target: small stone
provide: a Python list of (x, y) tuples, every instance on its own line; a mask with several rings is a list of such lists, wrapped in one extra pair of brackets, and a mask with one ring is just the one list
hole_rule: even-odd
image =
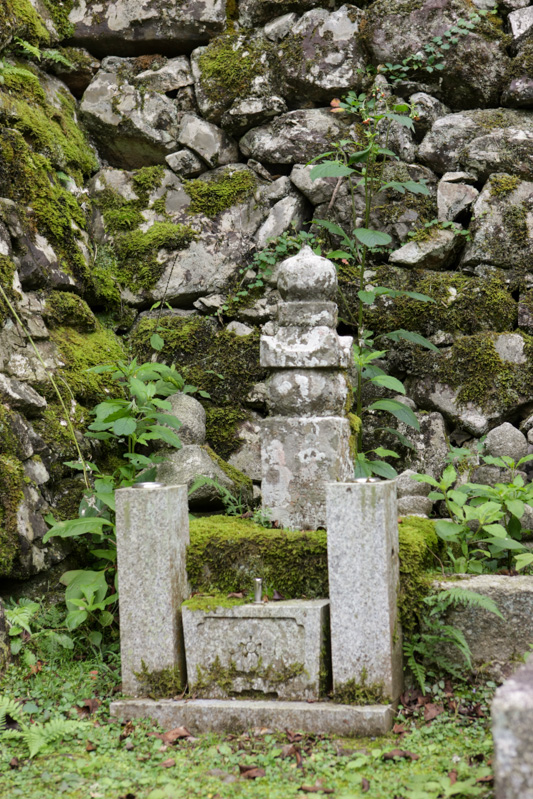
[(470, 209), (473, 204), (479, 195), (479, 191), (472, 186), (454, 182), (444, 181), (444, 177), (439, 184), (437, 192), (438, 219), (442, 221), (453, 221), (464, 211)]
[(281, 41), (293, 28), (298, 19), (298, 15), (295, 13), (289, 13), (278, 17), (267, 23), (264, 27), (264, 32), (267, 39), (274, 42)]
[(165, 157), (166, 162), (172, 171), (181, 177), (189, 178), (197, 176), (206, 170), (206, 166), (203, 161), (190, 150), (185, 148), (169, 155)]
[(275, 117), (288, 111), (286, 102), (282, 97), (274, 95), (266, 96), (251, 96), (235, 100), (231, 107), (222, 115), (221, 126), (233, 135), (241, 135), (247, 130), (262, 124)]
[(514, 11), (508, 15), (508, 21), (510, 25), (513, 38), (515, 44), (526, 36), (533, 25), (533, 8), (527, 7)]
[(305, 246), (295, 255), (283, 261), (278, 270), (278, 289), (282, 297), (286, 301), (334, 300), (336, 295), (337, 279), (335, 266), (327, 259), (315, 254), (309, 246)]
[(510, 423), (506, 422), (488, 432), (485, 442), (485, 448), (488, 454), (497, 457), (506, 456), (510, 457), (516, 462), (527, 454), (527, 441), (523, 433), (522, 433)]
[(25, 475), (36, 485), (40, 485), (44, 484), (48, 481), (50, 476), (44, 464), (39, 460), (30, 459), (30, 460), (25, 461), (24, 466)]
[(412, 496), (427, 496), (431, 490), (431, 486), (427, 483), (417, 481), (412, 478), (418, 473), (410, 468), (400, 473), (396, 479), (397, 497), (402, 498)]
[(389, 259), (391, 263), (409, 267), (441, 270), (446, 269), (453, 261), (464, 243), (463, 238), (452, 230), (435, 228), (430, 230), (428, 238), (420, 241), (411, 241), (392, 253)]
[(322, 203), (329, 202), (336, 187), (338, 180), (337, 178), (321, 178), (314, 180), (309, 176), (314, 166), (310, 165), (296, 164), (293, 168), (290, 175), (290, 179), (297, 189), (302, 192), (309, 201), (315, 205)]
[(409, 97), (410, 102), (415, 104), (416, 110), (416, 118), (414, 122), (416, 135), (419, 141), (425, 135), (437, 119), (450, 113), (450, 109), (436, 98), (431, 95), (424, 92), (417, 92)]
[(168, 60), (164, 66), (159, 69), (149, 69), (139, 73), (135, 76), (134, 81), (151, 90), (163, 93), (170, 92), (189, 85), (193, 85), (193, 79), (189, 61), (186, 56), (180, 56)]
[(445, 182), (456, 183), (461, 183), (472, 184), (476, 182), (477, 178), (473, 173), (461, 171), (450, 171), (452, 172), (447, 172), (442, 176), (441, 181)]
[(228, 332), (232, 332), (237, 336), (245, 336), (249, 335), (254, 332), (252, 328), (240, 322), (236, 321), (232, 321), (227, 325), (226, 329)]
[(407, 496), (398, 499), (398, 512), (399, 516), (408, 516), (412, 515), (417, 516), (422, 516), (426, 517), (430, 515), (433, 507), (433, 501), (423, 496)]
[(264, 249), (270, 240), (278, 237), (287, 230), (293, 229), (297, 231), (300, 230), (305, 220), (306, 215), (307, 205), (303, 197), (299, 196), (288, 196), (281, 199), (273, 206), (267, 218), (260, 227), (254, 238), (258, 249)]
[(527, 362), (527, 357), (524, 351), (524, 339), (520, 334), (506, 333), (500, 335), (495, 339), (494, 346), (501, 359), (506, 362), (520, 364)]
[(223, 131), (215, 125), (193, 114), (185, 114), (181, 121), (178, 137), (180, 144), (187, 146), (205, 161), (212, 168), (239, 161), (239, 154), (236, 143)]
[(30, 385), (0, 373), (0, 397), (3, 401), (8, 403), (11, 408), (19, 410), (27, 416), (31, 417), (39, 414), (46, 409), (47, 405), (46, 399), (36, 392)]
[(167, 398), (172, 407), (170, 412), (174, 415), (182, 422), (182, 426), (176, 432), (184, 445), (197, 444), (201, 445), (205, 443), (206, 435), (206, 411), (199, 401), (189, 394), (185, 394), (180, 391)]

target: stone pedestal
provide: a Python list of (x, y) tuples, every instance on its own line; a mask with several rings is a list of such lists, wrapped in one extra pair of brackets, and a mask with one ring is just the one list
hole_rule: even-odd
[(399, 571), (396, 489), (394, 481), (365, 481), (346, 483), (330, 483), (327, 487), (327, 517), (329, 588), (331, 615), (331, 648), (334, 691), (348, 685), (382, 688), (384, 700), (395, 700), (401, 692), (402, 679), (401, 632), (398, 619), (397, 598)]
[(189, 681), (192, 692), (204, 698), (255, 697), (262, 699), (302, 700), (319, 698), (321, 673), (327, 675), (326, 633), (329, 604), (328, 600), (290, 600), (272, 603), (239, 605), (229, 608), (220, 607), (210, 611), (191, 609), (186, 606), (182, 608)]
[(491, 710), (495, 755), (494, 759), (495, 795), (496, 799), (533, 799), (533, 727), (531, 721), (533, 717), (533, 661), (531, 657), (517, 672), (496, 691)]
[(345, 371), (350, 363), (352, 338), (337, 336), (337, 311), (335, 300), (337, 282), (335, 266), (328, 260), (315, 255), (309, 247), (305, 247), (297, 255), (282, 262), (278, 272), (278, 287), (282, 300), (278, 306), (278, 329), (275, 336), (262, 336), (260, 355), (262, 365), (273, 370), (267, 384), (267, 403), (271, 417), (264, 423), (262, 449), (262, 493), (263, 507), (271, 512), (271, 518), (284, 526), (296, 529), (313, 529), (326, 526), (325, 487), (328, 481), (346, 481), (353, 475), (350, 451), (350, 429), (346, 414), (346, 404), (349, 390)]
[(143, 661), (149, 673), (178, 666), (185, 684), (185, 662), (179, 606), (189, 594), (186, 569), (186, 548), (189, 542), (187, 487), (182, 485), (163, 487), (127, 488), (116, 490), (116, 524), (120, 614), (120, 631), (123, 693), (137, 695), (141, 690), (135, 672), (141, 671)]

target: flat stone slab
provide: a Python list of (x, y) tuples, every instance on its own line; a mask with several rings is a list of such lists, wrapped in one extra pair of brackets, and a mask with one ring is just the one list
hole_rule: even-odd
[(262, 699), (306, 700), (319, 698), (321, 673), (326, 672), (327, 664), (321, 662), (326, 656), (326, 631), (329, 619), (329, 599), (313, 600), (291, 600), (260, 604), (249, 604), (218, 608), (208, 611), (183, 606), (182, 611), (188, 679), (192, 692), (203, 697), (219, 699), (255, 695)]
[(492, 719), (492, 729), (495, 751), (494, 763), (495, 785), (495, 794), (498, 799), (533, 799), (533, 729), (531, 722), (533, 715), (533, 659), (531, 659), (496, 691), (491, 711)]
[(318, 703), (257, 700), (170, 700), (131, 699), (112, 702), (110, 708), (111, 716), (123, 720), (138, 718), (151, 718), (167, 730), (183, 725), (194, 735), (210, 732), (244, 732), (260, 727), (283, 731), (288, 729), (320, 734), (329, 734), (350, 737), (381, 736), (391, 730), (395, 712), (392, 705), (370, 705), (366, 706), (346, 705), (323, 702)]

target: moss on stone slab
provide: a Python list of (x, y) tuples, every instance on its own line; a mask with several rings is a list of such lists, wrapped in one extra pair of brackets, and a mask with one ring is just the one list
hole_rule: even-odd
[(0, 29), (3, 41), (10, 41), (14, 36), (18, 36), (33, 45), (48, 44), (50, 40), (50, 35), (46, 28), (42, 19), (29, 0), (0, 0)]
[(340, 685), (337, 685), (334, 692), (331, 697), (331, 701), (342, 704), (349, 704), (364, 705), (386, 703), (391, 701), (390, 697), (385, 696), (383, 683), (367, 683), (367, 670), (363, 668), (361, 674), (361, 678), (359, 682), (355, 679), (351, 679)]
[(183, 689), (183, 682), (180, 670), (178, 666), (170, 667), (159, 670), (149, 671), (144, 661), (141, 661), (141, 670), (133, 673), (140, 684), (141, 693), (148, 696), (153, 699), (164, 698), (170, 698), (181, 693)]
[(192, 201), (187, 211), (192, 214), (202, 213), (207, 216), (214, 216), (236, 204), (243, 202), (252, 195), (257, 185), (257, 180), (249, 170), (235, 170), (227, 169), (222, 173), (212, 180), (199, 179), (188, 181), (184, 184), (184, 188), (191, 198)]
[(267, 43), (253, 38), (247, 39), (228, 30), (228, 32), (212, 40), (200, 57), (199, 64), (201, 74), (200, 81), (202, 90), (213, 103), (222, 103), (225, 107), (229, 107), (235, 99), (245, 97), (249, 92), (256, 77), (264, 74), (265, 68), (261, 58), (262, 54), (268, 52), (273, 48)]
[(21, 462), (14, 457), (4, 454), (0, 454), (0, 577), (6, 577), (15, 576), (14, 571), (18, 550), (17, 517), (17, 511), (23, 499), (24, 470)]
[[(251, 594), (254, 577), (262, 577), (266, 590), (277, 590), (288, 599), (305, 597), (312, 598), (328, 597), (327, 535), (325, 531), (292, 531), (264, 528), (250, 521), (236, 517), (212, 516), (190, 520), (190, 542), (187, 555), (187, 569), (192, 588), (205, 594), (217, 592), (225, 596), (229, 593), (243, 591)], [(399, 603), (400, 619), (405, 630), (411, 631), (416, 623), (422, 597), (429, 591), (430, 578), (424, 573), (434, 565), (434, 555), (439, 553), (439, 544), (432, 521), (418, 517), (405, 517), (399, 525), (400, 563), (400, 584)]]
[(388, 298), (384, 301), (378, 300), (376, 306), (367, 310), (367, 325), (376, 332), (382, 333), (401, 328), (417, 332), (427, 336), (440, 331), (465, 334), (476, 333), (482, 330), (503, 331), (515, 329), (517, 319), (517, 304), (505, 283), (496, 277), (482, 279), (458, 273), (397, 269), (393, 267), (378, 267), (371, 283), (420, 293), (430, 297), (434, 302), (425, 303), (404, 297)]
[(195, 594), (190, 599), (186, 599), (182, 606), (191, 610), (201, 610), (207, 613), (218, 608), (234, 608), (240, 605), (244, 605), (252, 600), (251, 596), (238, 599), (235, 597), (228, 597), (227, 594)]
[(521, 182), (519, 177), (505, 174), (497, 174), (491, 176), (490, 185), (490, 193), (492, 197), (504, 196), (515, 190)]
[[(20, 294), (13, 289), (13, 283), (16, 270), (15, 264), (6, 256), (0, 254), (0, 284), (7, 296), (10, 303), (16, 307), (17, 303), (20, 298)], [(4, 325), (5, 321), (12, 315), (7, 304), (4, 299), (0, 295), (0, 328)]]
[(227, 666), (223, 666), (218, 655), (211, 665), (205, 667), (197, 666), (196, 682), (191, 685), (190, 691), (193, 696), (204, 697), (212, 696), (214, 692), (237, 698), (247, 698), (254, 696), (261, 695), (261, 691), (252, 689), (235, 691), (235, 680), (240, 679), (253, 683), (257, 680), (262, 680), (269, 684), (272, 693), (276, 693), (276, 686), (285, 684), (305, 673), (304, 664), (296, 662), (277, 666), (273, 664), (264, 665), (261, 657), (256, 667), (245, 672), (239, 671), (233, 660)]
[(72, 327), (82, 332), (90, 332), (94, 331), (97, 325), (97, 320), (85, 301), (77, 295), (69, 292), (64, 292), (54, 291), (47, 296), (43, 316), (49, 328), (54, 328), (62, 326)]

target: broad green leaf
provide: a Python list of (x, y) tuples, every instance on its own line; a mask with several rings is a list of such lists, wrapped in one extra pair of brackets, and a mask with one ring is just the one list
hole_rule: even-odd
[(50, 538), (55, 537), (59, 537), (63, 538), (74, 537), (88, 533), (94, 534), (97, 533), (102, 533), (104, 528), (113, 525), (110, 521), (106, 519), (91, 517), (83, 517), (75, 519), (59, 522), (52, 527), (43, 537), (43, 543), (47, 543)]
[(181, 428), (183, 423), (174, 415), (170, 414), (164, 414), (154, 413), (154, 419), (162, 424), (167, 425), (177, 430)]
[(387, 234), (379, 231), (365, 228), (355, 228), (353, 232), (358, 241), (362, 243), (364, 246), (369, 247), (385, 246), (391, 243), (392, 241), (391, 237)]
[(421, 429), (419, 423), (414, 413), (408, 406), (396, 400), (390, 399), (383, 399), (374, 402), (369, 406), (369, 410), (381, 410), (390, 413), (400, 421), (417, 430)]
[(366, 305), (374, 305), (376, 298), (376, 292), (372, 291), (368, 291), (360, 290), (357, 294), (358, 298)]
[(394, 467), (384, 461), (376, 460), (370, 460), (369, 465), (372, 471), (372, 473), (377, 475), (386, 479), (392, 479), (397, 478), (398, 474)]
[(401, 394), (405, 394), (405, 389), (401, 381), (392, 376), (388, 375), (378, 375), (372, 378), (371, 377), (371, 382), (389, 389)]
[(455, 481), (457, 477), (457, 472), (452, 464), (448, 464), (443, 473), (442, 477), (442, 481), (441, 485), (446, 489), (450, 488), (450, 487)]
[(163, 338), (159, 334), (153, 333), (150, 339), (150, 344), (153, 349), (160, 352), (163, 348), (165, 343)]
[(507, 538), (507, 532), (504, 526), (500, 524), (496, 523), (484, 525), (483, 530), (498, 538)]
[(182, 446), (181, 441), (177, 435), (169, 428), (159, 425), (154, 425), (150, 427), (150, 432), (144, 437), (149, 440), (161, 440), (170, 445), (179, 448)]
[(462, 526), (449, 521), (440, 520), (435, 523), (435, 530), (438, 536), (444, 540), (453, 542), (458, 540), (462, 527)]
[(116, 549), (96, 549), (90, 551), (95, 557), (104, 559), (109, 561), (115, 563), (117, 559), (117, 554)]
[(393, 120), (399, 124), (412, 130), (414, 130), (414, 125), (413, 121), (409, 116), (401, 115), (389, 112), (385, 116), (389, 119)]
[(348, 160), (349, 164), (360, 163), (365, 161), (370, 153), (372, 148), (368, 147), (350, 155)]
[(405, 340), (422, 346), (433, 351), (440, 352), (437, 346), (436, 346), (426, 338), (418, 333), (402, 329), (398, 329), (385, 334), (386, 337), (393, 341)]
[(88, 637), (90, 642), (95, 646), (99, 647), (101, 643), (103, 637), (101, 632), (94, 630), (89, 633)]
[(376, 454), (381, 458), (388, 457), (392, 457), (397, 458), (401, 457), (397, 453), (391, 450), (381, 447), (377, 447), (372, 451)]
[(327, 220), (318, 219), (314, 219), (312, 224), (316, 224), (325, 229), (329, 232), (342, 238), (346, 242), (351, 246), (351, 241), (343, 229), (338, 225)]
[(114, 493), (108, 493), (96, 492), (95, 496), (101, 502), (110, 509), (114, 511), (115, 509), (115, 498)]
[(137, 424), (136, 420), (130, 417), (124, 417), (116, 420), (113, 424), (113, 432), (116, 436), (120, 437), (127, 436), (134, 434), (137, 428)]
[(382, 430), (396, 437), (400, 442), (404, 446), (409, 449), (415, 450), (416, 448), (412, 442), (408, 439), (401, 433), (393, 428), (387, 427), (383, 427)]
[(114, 615), (108, 611), (105, 610), (100, 613), (98, 617), (100, 624), (104, 627), (109, 626), (113, 623), (114, 619)]
[(516, 556), (515, 566), (518, 571), (533, 563), (533, 554), (528, 554), (524, 553)]
[(416, 475), (411, 475), (411, 479), (416, 480), (414, 481), (426, 483), (435, 487), (438, 488), (440, 487), (436, 479), (435, 479), (429, 475), (423, 474), (414, 474)]
[(518, 519), (522, 518), (525, 510), (525, 506), (523, 502), (519, 500), (505, 500), (505, 506), (510, 513)]
[(355, 171), (341, 162), (333, 161), (315, 165), (310, 172), (310, 177), (312, 181), (322, 178), (335, 177), (335, 178), (346, 177), (352, 174)]
[(335, 250), (327, 252), (326, 256), (329, 259), (343, 259), (347, 260), (353, 257), (352, 253), (341, 250)]
[(87, 611), (75, 609), (68, 612), (66, 618), (66, 625), (69, 630), (73, 630), (80, 626), (88, 617)]
[(354, 478), (367, 478), (372, 476), (372, 470), (370, 466), (370, 463), (366, 457), (363, 453), (358, 453), (355, 460), (354, 469)]

